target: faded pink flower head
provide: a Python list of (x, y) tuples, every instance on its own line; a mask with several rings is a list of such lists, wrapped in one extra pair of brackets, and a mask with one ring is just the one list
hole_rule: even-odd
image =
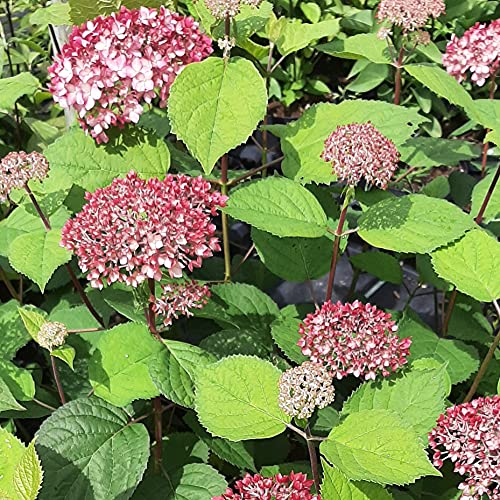
[(171, 278), (181, 278), (184, 267), (191, 271), (202, 264), (203, 259), (212, 256), (214, 251), (220, 251), (218, 239), (214, 237), (215, 227), (210, 216), (215, 216), (217, 207), (224, 207), (227, 197), (209, 189), (211, 184), (200, 177), (196, 178), (183, 175), (167, 175), (164, 180), (155, 179), (141, 180), (133, 170), (124, 179), (115, 179), (110, 186), (86, 194), (87, 202), (80, 213), (66, 222), (62, 230), (61, 245), (74, 253), (78, 257), (79, 265), (83, 272), (88, 272), (87, 277), (93, 287), (102, 288), (104, 283), (122, 282), (134, 287), (149, 278), (159, 281), (163, 275), (162, 267), (166, 269)]
[(460, 82), (466, 78), (468, 72), (470, 72), (472, 81), (479, 86), (483, 86), (488, 79), (498, 70), (500, 63), (500, 18), (487, 25), (478, 23), (466, 31), (462, 37), (453, 36), (447, 46), (446, 52), (443, 56), (443, 64), (448, 72)]
[(189, 317), (193, 315), (192, 309), (201, 309), (207, 302), (210, 295), (209, 287), (205, 285), (200, 285), (195, 280), (183, 282), (174, 282), (163, 285), (161, 285), (162, 293), (160, 297), (150, 297), (150, 300), (153, 304), (153, 310), (157, 315), (161, 317), (165, 326), (169, 326), (173, 323), (173, 319), (177, 319), (181, 316)]
[(187, 64), (203, 60), (212, 53), (211, 40), (200, 31), (198, 23), (191, 17), (186, 17), (161, 7), (157, 9), (142, 7), (134, 11), (124, 7), (107, 17), (100, 17), (74, 28), (60, 54), (55, 57), (53, 65), (48, 68), (51, 79), (49, 88), (55, 100), (64, 108), (74, 107), (78, 114), (80, 124), (100, 143), (109, 141), (106, 130), (113, 126), (121, 127), (127, 123), (137, 123), (143, 110), (142, 103), (149, 103), (159, 95), (161, 107), (165, 107), (170, 88), (176, 76)]
[(454, 471), (466, 478), (458, 487), (462, 491), (461, 500), (480, 500), (485, 494), (487, 498), (494, 500), (500, 500), (500, 396), (496, 395), (491, 397), (480, 397), (470, 402), (448, 408), (445, 413), (438, 418), (436, 427), (429, 433), (429, 442), (431, 447), (435, 452), (433, 456), (433, 462), (436, 467), (441, 468), (444, 460), (449, 459), (454, 465)]
[(305, 474), (292, 472), (288, 475), (278, 474), (269, 478), (264, 477), (259, 474), (252, 475), (248, 474), (241, 480), (237, 480), (233, 489), (227, 488), (226, 492), (221, 496), (212, 497), (212, 500), (321, 500), (320, 495), (313, 495), (310, 490), (315, 481), (309, 480)]
[(220, 19), (224, 19), (228, 17), (234, 18), (239, 12), (242, 4), (246, 4), (257, 8), (261, 4), (262, 0), (204, 0), (206, 6), (210, 12), (215, 18)]
[(14, 189), (21, 189), (31, 180), (42, 180), (48, 175), (49, 165), (47, 160), (41, 153), (33, 152), (28, 154), (22, 150), (18, 152), (12, 152), (6, 155), (0, 162), (0, 202), (5, 201), (10, 192)]
[(358, 301), (342, 304), (328, 301), (313, 313), (308, 315), (298, 329), (301, 336), (297, 344), (302, 348), (302, 353), (313, 362), (321, 364), (329, 368), (334, 376), (341, 379), (350, 374), (367, 380), (375, 379), (377, 375), (388, 376), (407, 362), (411, 338), (400, 339), (396, 334), (397, 326), (391, 319), (391, 315), (370, 304), (364, 304)]
[(413, 31), (419, 28), (423, 28), (431, 17), (437, 18), (446, 12), (445, 4), (443, 0), (381, 0), (377, 12), (376, 16), (379, 21), (387, 21), (392, 24), (401, 27), (405, 31)]
[(385, 189), (397, 167), (400, 156), (395, 144), (378, 131), (369, 121), (364, 124), (352, 124), (339, 126), (326, 140), (321, 157), (326, 161), (332, 163), (334, 173), (340, 181), (344, 181), (351, 186), (355, 186), (364, 178), (368, 184), (374, 184), (381, 188)]

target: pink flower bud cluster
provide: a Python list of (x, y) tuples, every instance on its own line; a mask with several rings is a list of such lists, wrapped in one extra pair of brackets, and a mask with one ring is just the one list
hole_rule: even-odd
[(384, 190), (395, 171), (400, 158), (399, 152), (393, 142), (380, 133), (370, 122), (363, 124), (352, 124), (340, 126), (326, 139), (323, 152), (321, 156), (325, 161), (332, 163), (334, 175), (335, 173), (339, 181), (344, 181), (351, 186), (355, 186), (364, 178), (368, 184), (375, 184)]
[(205, 4), (208, 9), (213, 16), (218, 19), (224, 19), (227, 17), (233, 18), (239, 13), (242, 4), (246, 4), (254, 7), (258, 7), (263, 0), (205, 0)]
[(93, 287), (102, 288), (104, 283), (122, 282), (135, 287), (147, 279), (161, 280), (164, 267), (171, 278), (181, 278), (185, 268), (191, 270), (201, 266), (203, 259), (212, 256), (214, 251), (220, 251), (218, 239), (214, 235), (216, 228), (210, 217), (215, 216), (217, 208), (225, 206), (227, 197), (217, 191), (211, 192), (209, 183), (200, 177), (196, 178), (183, 175), (167, 175), (164, 180), (155, 179), (141, 180), (133, 170), (124, 179), (115, 179), (110, 186), (86, 194), (87, 202), (81, 211), (63, 227), (61, 245), (74, 253), (78, 257), (79, 265), (83, 272), (88, 272), (88, 279)]
[(74, 28), (60, 54), (56, 56), (54, 64), (48, 68), (51, 79), (49, 88), (55, 99), (63, 108), (75, 108), (82, 126), (100, 143), (109, 141), (106, 130), (113, 126), (122, 126), (127, 123), (137, 123), (143, 110), (142, 102), (149, 103), (159, 95), (161, 107), (165, 106), (170, 87), (176, 76), (187, 64), (205, 59), (212, 51), (210, 38), (201, 33), (198, 23), (191, 17), (185, 17), (161, 7), (157, 9), (142, 7), (134, 11), (122, 7), (120, 11), (107, 17), (100, 17)]
[(33, 152), (28, 154), (22, 150), (18, 152), (12, 152), (6, 155), (0, 162), (0, 202), (5, 201), (10, 192), (14, 189), (21, 189), (31, 180), (42, 180), (48, 175), (49, 165), (47, 160), (41, 153)]
[(466, 31), (462, 37), (453, 36), (447, 46), (446, 52), (443, 56), (443, 64), (448, 72), (460, 82), (466, 78), (467, 72), (470, 72), (472, 81), (479, 86), (483, 86), (492, 75), (497, 72), (500, 65), (500, 18), (487, 25), (478, 23)]
[(168, 327), (173, 323), (173, 319), (177, 319), (181, 316), (189, 317), (193, 316), (192, 309), (201, 309), (207, 302), (210, 295), (209, 287), (205, 285), (201, 285), (192, 279), (190, 282), (173, 282), (161, 286), (162, 292), (161, 297), (151, 297), (150, 300), (153, 305), (153, 311), (159, 316), (163, 318), (164, 325)]
[(433, 462), (436, 467), (441, 468), (444, 460), (449, 459), (454, 465), (454, 471), (466, 478), (459, 486), (462, 491), (461, 500), (480, 500), (484, 495), (491, 500), (500, 500), (500, 395), (490, 397), (480, 397), (470, 402), (448, 408), (445, 413), (438, 418), (436, 427), (429, 433), (429, 442), (431, 447), (435, 452), (433, 456)]
[(387, 20), (391, 24), (401, 27), (405, 31), (413, 31), (419, 28), (423, 28), (431, 17), (437, 18), (446, 12), (445, 4), (443, 0), (381, 0), (377, 12), (376, 16), (379, 21)]
[(298, 342), (303, 354), (309, 357), (311, 361), (329, 367), (333, 375), (339, 379), (351, 374), (368, 380), (375, 379), (377, 375), (388, 376), (407, 362), (411, 338), (400, 339), (396, 334), (397, 326), (391, 319), (391, 315), (370, 304), (364, 304), (358, 301), (342, 304), (328, 301), (313, 313), (308, 315), (298, 329), (301, 336)]
[(241, 480), (236, 481), (234, 489), (228, 488), (225, 493), (221, 496), (212, 497), (212, 500), (321, 500), (320, 495), (313, 495), (310, 490), (315, 481), (309, 480), (305, 474), (292, 472), (288, 475), (283, 475), (278, 473), (276, 476), (269, 478), (264, 477), (259, 474), (252, 475), (248, 474)]

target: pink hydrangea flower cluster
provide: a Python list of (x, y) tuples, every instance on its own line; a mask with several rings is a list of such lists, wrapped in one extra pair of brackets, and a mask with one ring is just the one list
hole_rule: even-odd
[(164, 325), (168, 327), (173, 323), (173, 319), (177, 319), (181, 316), (189, 317), (193, 316), (192, 309), (201, 309), (207, 302), (210, 295), (209, 287), (205, 285), (201, 285), (192, 279), (190, 282), (173, 282), (161, 286), (162, 292), (161, 297), (155, 297), (151, 296), (150, 300), (153, 305), (153, 310), (157, 315), (162, 317)]
[(391, 24), (401, 27), (405, 31), (413, 31), (416, 29), (424, 27), (431, 17), (437, 18), (446, 12), (445, 4), (443, 0), (381, 0), (377, 12), (376, 16), (379, 21), (387, 20)]
[(264, 477), (259, 474), (252, 475), (248, 474), (241, 480), (235, 482), (234, 489), (228, 488), (225, 493), (221, 496), (212, 497), (212, 500), (321, 500), (320, 495), (313, 495), (310, 490), (315, 481), (309, 480), (305, 474), (292, 472), (288, 475), (283, 475), (278, 473), (276, 476), (269, 478)]
[(377, 375), (388, 376), (407, 362), (411, 338), (400, 339), (396, 334), (397, 326), (391, 319), (391, 315), (370, 304), (364, 304), (358, 301), (342, 304), (328, 301), (313, 313), (308, 315), (299, 328), (300, 338), (298, 342), (303, 354), (314, 362), (327, 366), (335, 377), (341, 379), (350, 374), (368, 380), (375, 379)]
[(113, 126), (122, 126), (127, 123), (137, 123), (143, 110), (142, 102), (149, 103), (159, 95), (161, 107), (165, 106), (170, 87), (178, 73), (189, 63), (203, 60), (212, 53), (211, 40), (200, 31), (198, 23), (191, 17), (186, 17), (161, 7), (157, 9), (142, 7), (134, 11), (123, 7), (120, 11), (107, 17), (100, 17), (74, 28), (62, 50), (48, 70), (51, 77), (49, 88), (55, 99), (63, 108), (75, 108), (82, 126), (100, 143), (109, 141), (105, 130)]
[(246, 4), (257, 8), (261, 4), (262, 0), (205, 0), (205, 4), (208, 9), (213, 16), (218, 19), (224, 19), (227, 17), (235, 17), (240, 11), (242, 4)]
[(47, 159), (41, 154), (36, 152), (28, 153), (22, 151), (17, 152), (12, 152), (6, 155), (0, 162), (0, 202), (5, 201), (12, 190), (24, 188), (28, 181), (33, 180), (42, 180), (48, 175), (49, 165)]
[(344, 181), (351, 186), (355, 186), (364, 178), (368, 184), (375, 184), (384, 190), (395, 171), (400, 158), (399, 152), (393, 142), (380, 133), (370, 122), (363, 124), (352, 124), (340, 126), (326, 139), (321, 157), (326, 161), (332, 163), (334, 173), (340, 181)]
[(466, 78), (467, 72), (470, 72), (472, 81), (479, 86), (483, 86), (490, 77), (497, 72), (500, 65), (500, 18), (487, 25), (478, 23), (466, 31), (462, 37), (453, 36), (447, 46), (446, 52), (443, 56), (443, 64), (448, 72), (460, 82)]
[(436, 467), (441, 468), (444, 460), (449, 459), (454, 463), (454, 471), (466, 478), (459, 487), (462, 491), (461, 500), (480, 500), (484, 495), (491, 500), (500, 500), (500, 396), (496, 395), (492, 397), (480, 397), (470, 402), (448, 408), (445, 413), (438, 418), (436, 427), (429, 433), (429, 444), (434, 451), (433, 462)]
[(220, 251), (218, 239), (214, 235), (216, 229), (210, 217), (216, 215), (217, 208), (225, 206), (227, 197), (216, 191), (212, 193), (210, 183), (200, 177), (196, 178), (183, 175), (167, 175), (164, 180), (155, 179), (141, 180), (133, 170), (124, 179), (115, 179), (110, 186), (86, 194), (87, 202), (81, 211), (63, 227), (61, 245), (74, 253), (78, 257), (79, 265), (83, 272), (88, 272), (88, 279), (93, 287), (102, 288), (104, 283), (123, 282), (134, 287), (149, 278), (159, 281), (163, 275), (162, 268), (166, 268), (171, 278), (181, 278), (185, 267), (191, 271), (202, 264), (202, 260), (213, 255), (214, 251)]

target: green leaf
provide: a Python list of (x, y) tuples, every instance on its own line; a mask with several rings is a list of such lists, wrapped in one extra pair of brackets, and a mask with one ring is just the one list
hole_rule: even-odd
[(427, 253), (459, 238), (468, 230), (475, 226), (474, 221), (457, 207), (446, 201), (421, 195), (410, 195), (402, 197), (384, 200), (370, 207), (359, 219), (359, 236), (373, 246), (400, 252)]
[(74, 369), (73, 364), (75, 358), (76, 352), (72, 346), (68, 345), (64, 345), (60, 347), (51, 351), (50, 355), (58, 358), (65, 362), (72, 370)]
[(421, 193), (427, 196), (438, 198), (446, 198), (450, 193), (450, 186), (449, 182), (447, 178), (443, 176), (440, 176), (435, 178), (426, 185), (421, 189)]
[(166, 500), (206, 500), (223, 494), (227, 487), (227, 483), (223, 476), (215, 469), (209, 465), (205, 464), (188, 464), (183, 467), (171, 475), (170, 479), (169, 488), (166, 492)]
[(260, 258), (266, 267), (276, 275), (285, 280), (299, 282), (316, 279), (326, 274), (329, 270), (332, 247), (332, 242), (328, 237), (314, 238), (281, 238), (252, 227), (252, 239)]
[(415, 433), (394, 413), (386, 410), (365, 410), (349, 415), (343, 423), (333, 429), (326, 440), (320, 446), (321, 453), (348, 478), (354, 480), (365, 480), (377, 483), (402, 485), (412, 483), (418, 478), (428, 475), (441, 475), (428, 460), (427, 455)]
[(285, 158), (282, 165), (284, 174), (289, 178), (302, 183), (312, 182), (329, 184), (335, 180), (331, 165), (321, 158), (325, 140), (338, 126), (353, 123), (365, 123), (369, 121), (383, 134), (391, 140), (398, 146), (408, 140), (420, 124), (427, 120), (419, 114), (417, 108), (407, 108), (379, 101), (350, 100), (337, 104), (330, 104), (324, 103), (312, 106), (304, 113), (300, 119), (288, 125), (275, 125), (267, 127), (271, 132), (281, 138), (281, 145)]
[(160, 342), (155, 339), (144, 324), (126, 323), (113, 328), (102, 335), (89, 361), (89, 378), (97, 396), (117, 406), (124, 406), (138, 399), (149, 399), (158, 395), (159, 393), (149, 374), (149, 366), (160, 354), (163, 348)]
[(272, 350), (272, 343), (268, 332), (249, 327), (248, 329), (231, 328), (225, 329), (208, 336), (200, 342), (200, 347), (214, 356), (217, 360), (234, 354), (251, 355), (264, 358), (268, 357)]
[(68, 25), (72, 24), (70, 18), (70, 7), (68, 3), (57, 2), (49, 5), (46, 7), (39, 7), (29, 18), (31, 24), (36, 25), (46, 25), (50, 24), (55, 25)]
[(326, 214), (317, 199), (307, 189), (288, 179), (276, 177), (270, 177), (265, 179), (253, 182), (233, 192), (226, 206), (223, 211), (235, 218), (243, 221), (259, 229), (280, 237), (293, 237), (318, 238), (326, 234)]
[(35, 394), (35, 384), (30, 371), (26, 369), (20, 368), (8, 361), (0, 359), (0, 377), (8, 387), (15, 399), (22, 401), (31, 401)]
[(384, 64), (368, 63), (354, 80), (349, 83), (345, 88), (351, 92), (362, 93), (370, 91), (377, 87), (385, 81), (389, 74), (389, 66)]
[(16, 102), (19, 98), (25, 95), (31, 95), (38, 89), (40, 84), (39, 80), (30, 73), (24, 72), (12, 77), (0, 79), (0, 109), (5, 110), (9, 110), (13, 109)]
[(447, 247), (439, 249), (432, 254), (432, 262), (434, 269), (439, 276), (455, 285), (458, 290), (480, 301), (490, 302), (500, 297), (500, 279), (498, 279), (498, 264), (500, 260), (500, 245), (498, 241), (482, 229), (475, 229), (466, 233), (463, 238)]
[(34, 441), (32, 441), (24, 453), (15, 470), (13, 480), (14, 486), (14, 490), (20, 500), (34, 500), (36, 499), (42, 483), (43, 475), (43, 471), (37, 454), (35, 450)]
[(297, 343), (300, 338), (299, 331), (299, 327), (301, 323), (301, 319), (287, 316), (281, 315), (271, 324), (271, 330), (272, 336), (277, 345), (290, 360), (298, 364), (308, 360), (306, 356), (302, 354), (301, 349), (297, 344)]
[(170, 167), (170, 158), (169, 151), (165, 143), (152, 132), (148, 133), (138, 128), (127, 128), (121, 135), (116, 137), (112, 136), (110, 142), (105, 145), (97, 145), (93, 139), (78, 128), (74, 128), (50, 145), (44, 152), (51, 166), (51, 175), (65, 175), (70, 177), (75, 184), (89, 191), (93, 191), (97, 188), (107, 186), (117, 177), (124, 177), (132, 168), (142, 178), (163, 177)]
[(19, 304), (15, 299), (0, 305), (0, 329), (2, 337), (2, 341), (0, 344), (0, 359), (10, 360), (13, 359), (19, 349), (26, 345), (31, 339), (24, 326), (18, 311)]
[(194, 381), (196, 376), (199, 371), (216, 360), (212, 355), (200, 348), (184, 342), (169, 340), (164, 340), (164, 349), (149, 363), (149, 373), (154, 383), (160, 392), (169, 399), (178, 404), (190, 408), (194, 407)]
[(206, 173), (210, 173), (218, 160), (226, 153), (247, 140), (265, 114), (267, 103), (267, 94), (264, 80), (250, 61), (242, 58), (233, 58), (226, 63), (223, 59), (212, 57), (202, 62), (188, 65), (176, 79), (171, 88), (168, 110), (173, 132), (184, 142), (192, 155), (200, 161)]
[(21, 411), (26, 409), (17, 402), (8, 386), (0, 376), (0, 412), (11, 410), (19, 410)]
[(46, 317), (35, 310), (29, 309), (25, 306), (23, 307), (19, 307), (18, 310), (19, 315), (25, 327), (32, 339), (38, 342), (38, 334), (41, 328), (47, 321)]
[(0, 493), (4, 492), (15, 499), (16, 495), (14, 489), (14, 478), (18, 464), (21, 462), (25, 453), (25, 447), (17, 438), (2, 427), (0, 427), (0, 456), (3, 460), (0, 460)]
[(283, 432), (291, 418), (281, 411), (278, 405), (278, 383), (281, 372), (269, 362), (253, 357), (235, 356), (226, 358), (201, 370), (198, 375), (196, 382), (196, 409), (200, 422), (212, 435), (225, 438), (234, 441), (249, 439), (261, 439), (275, 436)]
[[(471, 212), (474, 216), (478, 214), (488, 191), (492, 183), (495, 174), (492, 170), (486, 177), (478, 182), (475, 186), (472, 193), (472, 201)], [(500, 220), (500, 189), (497, 184), (489, 200), (483, 216), (483, 221), (487, 223)]]
[(71, 260), (71, 253), (60, 246), (61, 230), (52, 230), (50, 231), (39, 231), (19, 236), (11, 244), (9, 250), (9, 262), (15, 270), (25, 275), (37, 284), (43, 293), (46, 285), (57, 268)]
[(395, 412), (403, 421), (411, 426), (417, 435), (425, 439), (427, 434), (434, 426), (437, 418), (443, 411), (445, 407), (445, 398), (449, 395), (446, 391), (446, 370), (444, 366), (436, 369), (413, 370), (395, 379), (385, 379), (381, 382), (371, 382), (365, 383), (358, 388), (344, 405), (342, 413), (347, 415), (364, 410), (381, 409)]
[(391, 500), (393, 496), (382, 487), (382, 486), (361, 481), (351, 481), (336, 468), (329, 465), (323, 458), (321, 461), (323, 472), (323, 480), (321, 486), (321, 494), (323, 499), (360, 500)]
[(397, 259), (391, 255), (384, 252), (374, 251), (372, 252), (366, 252), (351, 256), (349, 259), (353, 265), (362, 271), (369, 273), (386, 282), (398, 284), (401, 284), (403, 279), (401, 267)]
[(61, 407), (43, 422), (37, 434), (36, 447), (42, 462), (45, 478), (40, 495), (40, 499), (63, 500), (70, 494), (72, 499), (83, 499), (108, 500), (112, 498), (129, 499), (141, 478), (147, 465), (150, 444), (147, 429), (141, 424), (129, 424), (127, 413), (98, 398), (91, 397), (74, 400)]

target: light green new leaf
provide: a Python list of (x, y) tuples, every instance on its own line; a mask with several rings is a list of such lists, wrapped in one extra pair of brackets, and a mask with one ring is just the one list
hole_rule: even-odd
[[(479, 212), (481, 207), (494, 178), (495, 172), (491, 171), (486, 177), (478, 182), (475, 186), (472, 193), (472, 199), (471, 212), (475, 217)], [(500, 188), (497, 184), (489, 200), (483, 215), (483, 221), (487, 223), (500, 220)]]
[(106, 16), (119, 10), (122, 5), (130, 9), (137, 9), (142, 6), (146, 7), (157, 8), (165, 4), (165, 0), (100, 0), (89, 2), (86, 0), (70, 0), (69, 4), (71, 8), (70, 13), (72, 24), (79, 25), (100, 15)]
[(15, 468), (13, 480), (14, 486), (14, 490), (19, 500), (34, 500), (36, 499), (42, 483), (43, 475), (43, 471), (37, 454), (35, 450), (34, 441), (32, 441), (24, 453), (20, 461)]
[(442, 278), (456, 286), (458, 290), (480, 301), (490, 302), (500, 297), (500, 274), (499, 270), (500, 254), (500, 243), (482, 229), (475, 229), (466, 233), (462, 239), (444, 248), (439, 249), (432, 254), (432, 263), (435, 271)]
[(276, 177), (270, 177), (265, 179), (253, 182), (233, 192), (226, 206), (223, 211), (235, 218), (243, 221), (259, 229), (280, 237), (293, 237), (318, 238), (326, 234), (326, 214), (317, 199), (307, 189), (288, 179)]
[(46, 285), (57, 268), (71, 260), (71, 253), (60, 246), (61, 234), (61, 230), (53, 230), (49, 231), (39, 231), (22, 235), (16, 238), (9, 247), (9, 262), (14, 269), (28, 277), (38, 285), (43, 294)]
[(43, 315), (35, 310), (27, 308), (26, 306), (18, 308), (18, 312), (25, 327), (28, 332), (33, 339), (38, 343), (38, 334), (42, 326), (47, 322), (47, 318)]
[(267, 94), (264, 80), (249, 59), (233, 58), (226, 63), (223, 59), (212, 57), (201, 62), (188, 65), (176, 79), (171, 88), (168, 109), (172, 130), (186, 145), (192, 155), (200, 161), (206, 173), (210, 173), (218, 160), (227, 152), (246, 141), (265, 115), (267, 103)]
[(8, 361), (0, 359), (0, 377), (5, 383), (14, 397), (16, 399), (20, 401), (28, 401), (32, 400), (35, 394), (35, 384), (30, 371), (26, 369), (18, 367), (14, 364)]
[(441, 474), (430, 464), (423, 446), (413, 430), (394, 413), (386, 410), (362, 410), (348, 416), (343, 423), (333, 429), (326, 440), (320, 446), (321, 453), (348, 478), (354, 480), (365, 480), (377, 483), (402, 485), (412, 483), (421, 476)]
[(68, 345), (64, 345), (60, 347), (51, 351), (50, 355), (58, 358), (65, 362), (73, 371), (74, 368), (73, 364), (76, 354), (76, 350), (72, 346)]
[(15, 498), (14, 483), (14, 476), (18, 465), (23, 458), (26, 448), (16, 437), (0, 426), (0, 493), (4, 493)]
[(17, 402), (8, 386), (0, 376), (0, 412), (11, 410), (17, 410), (21, 411), (26, 409)]
[(133, 323), (126, 323), (115, 327), (103, 334), (89, 362), (89, 377), (96, 395), (117, 406), (124, 406), (138, 399), (148, 399), (156, 396), (160, 393), (149, 376), (149, 366), (162, 351), (163, 347), (151, 334), (145, 325)]
[(207, 464), (188, 464), (183, 467), (172, 474), (169, 484), (169, 490), (166, 491), (166, 500), (206, 500), (223, 494), (227, 487), (227, 483), (223, 476), (215, 469)]
[(384, 200), (372, 206), (364, 212), (359, 221), (359, 236), (373, 246), (399, 252), (427, 253), (459, 238), (468, 230), (475, 226), (474, 221), (457, 207), (447, 201), (418, 194)]
[(31, 95), (38, 89), (40, 84), (39, 80), (30, 73), (24, 72), (12, 77), (0, 79), (0, 109), (5, 110), (11, 110), (18, 99), (25, 95)]
[(68, 25), (72, 24), (70, 18), (70, 7), (68, 3), (57, 2), (44, 7), (39, 7), (29, 18), (31, 24), (38, 25), (45, 25), (49, 24), (56, 25)]
[(123, 411), (96, 397), (72, 400), (57, 410), (43, 422), (37, 434), (36, 447), (40, 457), (45, 476), (40, 495), (40, 500), (64, 500), (70, 497), (76, 499), (108, 500), (112, 498), (129, 499), (141, 479), (147, 464), (150, 453), (150, 447), (148, 431), (142, 424), (130, 424), (128, 415)]
[(384, 252), (374, 251), (372, 252), (366, 252), (351, 256), (350, 261), (354, 266), (363, 271), (371, 274), (384, 281), (397, 284), (401, 284), (403, 279), (401, 266), (396, 258), (391, 255)]
[(301, 320), (297, 318), (281, 315), (280, 317), (273, 322), (271, 326), (271, 333), (274, 340), (278, 346), (288, 358), (298, 364), (308, 360), (306, 356), (302, 354), (301, 349), (297, 344), (298, 340), (300, 339), (299, 328)]
[(196, 380), (196, 410), (201, 424), (213, 435), (235, 441), (250, 439), (261, 439), (275, 436), (284, 431), (291, 418), (278, 407), (278, 397), (279, 393), (278, 384), (281, 372), (269, 362), (254, 357), (244, 356), (232, 356), (224, 359), (201, 370)]

